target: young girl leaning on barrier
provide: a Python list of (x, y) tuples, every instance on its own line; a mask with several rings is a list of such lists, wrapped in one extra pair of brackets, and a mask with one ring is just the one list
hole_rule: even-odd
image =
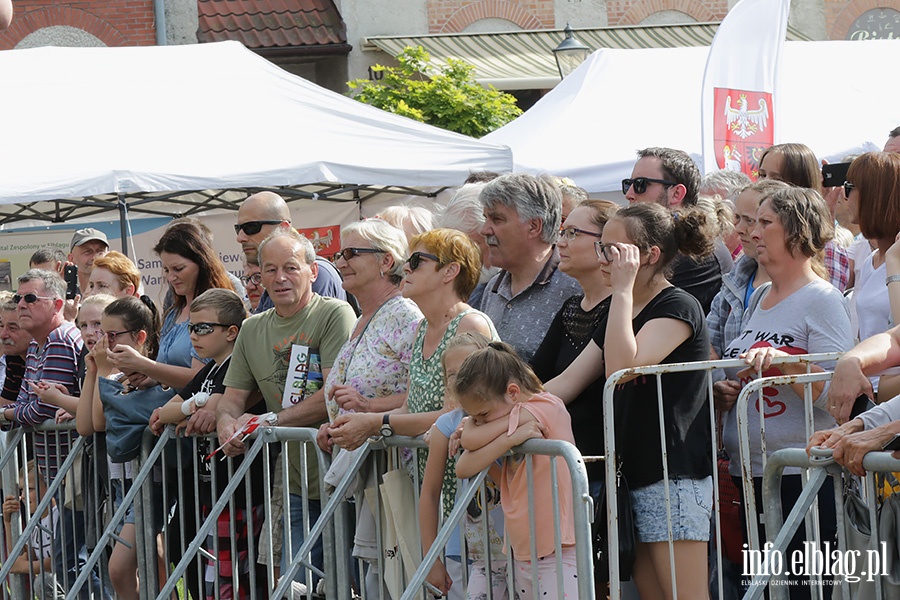
[[(108, 429), (100, 394), (99, 378), (118, 380), (124, 379), (123, 374), (115, 370), (108, 359), (108, 350), (118, 345), (126, 345), (147, 356), (154, 356), (158, 347), (159, 333), (159, 316), (152, 302), (146, 304), (135, 297), (120, 298), (106, 306), (101, 317), (101, 332), (85, 360), (85, 378), (76, 413), (76, 425), (80, 435), (89, 435), (99, 431), (112, 432)], [(134, 510), (132, 506), (127, 513), (119, 535), (127, 543), (117, 542), (109, 561), (110, 578), (118, 598), (125, 599), (139, 599), (135, 542), (136, 536)], [(132, 476), (130, 463), (114, 463), (109, 460), (109, 473), (115, 508), (119, 507), (130, 486)], [(160, 557), (160, 570), (164, 566)]]
[[(574, 443), (570, 417), (562, 400), (544, 391), (538, 378), (509, 345), (501, 342), (491, 342), (488, 347), (475, 352), (462, 363), (452, 384), (452, 394), (470, 417), (463, 428), (461, 443), (465, 451), (457, 462), (457, 476), (468, 478), (493, 465), (499, 459), (504, 459), (500, 475), (501, 503), (506, 524), (506, 535), (513, 552), (515, 596), (523, 598), (533, 597), (533, 585), (539, 586), (541, 598), (554, 599), (558, 594), (557, 580), (561, 578), (565, 597), (576, 598), (578, 594), (571, 479), (566, 469), (558, 469), (555, 482), (551, 478), (550, 456), (533, 456), (533, 475), (531, 482), (535, 505), (529, 506), (529, 479), (523, 455), (504, 457), (506, 452), (532, 438), (558, 439)], [(556, 571), (554, 520), (552, 491), (555, 487), (558, 493), (558, 524), (562, 549), (562, 573)], [(532, 579), (531, 548), (533, 542), (539, 559), (537, 581)], [(532, 540), (529, 534), (532, 519), (535, 523), (536, 538)]]
[[(469, 568), (468, 586), (463, 590), (462, 569), (462, 551), (458, 527), (453, 533), (445, 549), (446, 566), (438, 560), (434, 565), (427, 580), (449, 598), (487, 598), (486, 560), (484, 544), (486, 524), (491, 556), (491, 582), (494, 600), (506, 599), (506, 561), (502, 549), (503, 516), (499, 503), (499, 490), (494, 482), (500, 480), (499, 463), (491, 467), (494, 481), (486, 480), (485, 487), (487, 502), (478, 493), (470, 504), (463, 524)], [(456, 455), (459, 448), (459, 430), (466, 415), (449, 393), (445, 397), (445, 408), (451, 411), (440, 416), (428, 434), (429, 452), (420, 496), (419, 513), (423, 555), (429, 551), (437, 535), (439, 519), (441, 494), (447, 479), (455, 480)], [(463, 361), (474, 352), (487, 347), (490, 340), (481, 334), (470, 332), (451, 337), (442, 356), (445, 381), (448, 391)], [(455, 498), (445, 496), (443, 516), (447, 517), (455, 503)], [(464, 493), (464, 485), (458, 487), (458, 494)]]

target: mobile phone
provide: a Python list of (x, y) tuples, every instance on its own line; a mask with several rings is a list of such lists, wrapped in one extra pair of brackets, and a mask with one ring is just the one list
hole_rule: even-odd
[(826, 164), (822, 168), (823, 187), (833, 187), (842, 186), (846, 181), (847, 173), (851, 163), (847, 162), (842, 163)]
[(900, 450), (900, 434), (895, 434), (893, 438), (883, 445), (882, 450), (887, 451), (895, 451)]
[(78, 268), (74, 265), (66, 265), (64, 269), (64, 279), (67, 285), (66, 295), (66, 299), (69, 300), (76, 298), (78, 287)]
[(874, 403), (869, 398), (869, 397), (863, 394), (856, 399), (851, 410), (850, 419), (854, 419), (864, 412), (874, 407)]

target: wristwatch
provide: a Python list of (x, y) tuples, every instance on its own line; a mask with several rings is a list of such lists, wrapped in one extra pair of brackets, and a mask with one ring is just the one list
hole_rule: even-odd
[(380, 435), (386, 438), (391, 437), (395, 434), (389, 422), (390, 414), (385, 414), (383, 417), (382, 424), (380, 430)]
[(279, 414), (272, 412), (265, 416), (264, 421), (267, 426), (272, 427), (278, 427), (278, 415)]

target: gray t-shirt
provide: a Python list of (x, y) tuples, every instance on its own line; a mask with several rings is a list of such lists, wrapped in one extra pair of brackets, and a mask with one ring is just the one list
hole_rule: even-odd
[(583, 293), (580, 285), (575, 279), (558, 270), (559, 256), (555, 246), (553, 252), (542, 270), (531, 284), (513, 297), (511, 289), (511, 275), (505, 270), (492, 277), (487, 284), (481, 302), (480, 310), (486, 314), (494, 324), (501, 339), (513, 346), (525, 362), (530, 362), (534, 354), (544, 338), (556, 314), (569, 297)]
[[(816, 279), (770, 309), (763, 309), (759, 304), (745, 323), (739, 336), (728, 345), (722, 358), (729, 359), (734, 358), (754, 347), (773, 347), (794, 355), (845, 351), (852, 347), (853, 341), (848, 310), (842, 294), (827, 281)], [(769, 387), (763, 389), (766, 448), (768, 455), (783, 448), (805, 448), (807, 440), (804, 401), (789, 385), (775, 388)], [(751, 397), (748, 413), (753, 476), (760, 478), (763, 474), (760, 433), (760, 413), (755, 394)], [(732, 459), (730, 470), (732, 475), (740, 476), (739, 443), (737, 434), (736, 407), (726, 415), (724, 435), (725, 447)], [(827, 398), (827, 388), (814, 403), (814, 431), (836, 426), (835, 421), (825, 409)], [(739, 368), (725, 369), (728, 380), (736, 380)], [(770, 289), (769, 283), (755, 292), (763, 299)], [(781, 374), (779, 370), (772, 368), (762, 374), (767, 377)], [(741, 383), (745, 384), (757, 376), (741, 378)], [(822, 368), (833, 369), (833, 364), (821, 363)], [(785, 473), (797, 473), (800, 469), (790, 468)]]

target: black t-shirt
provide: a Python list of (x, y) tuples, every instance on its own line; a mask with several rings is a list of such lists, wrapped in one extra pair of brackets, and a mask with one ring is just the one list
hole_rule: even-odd
[[(228, 460), (220, 460), (219, 454), (208, 461), (204, 459), (219, 445), (216, 436), (197, 438), (200, 500), (201, 505), (211, 507), (219, 497), (220, 493), (229, 483)], [(182, 399), (189, 399), (198, 392), (204, 392), (211, 395), (225, 393), (224, 380), (230, 361), (229, 357), (219, 369), (213, 361), (202, 368), (186, 387), (181, 390)], [(254, 461), (254, 465), (248, 472), (251, 489), (252, 504), (257, 505), (263, 503), (263, 474), (260, 465), (264, 465), (262, 451)], [(233, 494), (237, 508), (246, 509), (245, 479)], [(254, 414), (264, 414), (265, 406), (264, 402), (259, 402), (247, 412)], [(243, 460), (243, 455), (232, 459), (233, 470), (236, 470)], [(213, 487), (212, 467), (215, 466), (215, 491)]]
[[(703, 478), (712, 475), (711, 436), (705, 372), (668, 373), (662, 377), (669, 477)], [(623, 465), (623, 473), (632, 489), (648, 486), (662, 480), (663, 472), (659, 433), (659, 415), (656, 376), (641, 377), (617, 387), (615, 401), (617, 451)], [(680, 288), (670, 287), (660, 292), (633, 320), (633, 329), (636, 334), (648, 321), (659, 318), (672, 318), (683, 321), (691, 327), (692, 335), (663, 360), (662, 364), (709, 360), (709, 340), (704, 315), (697, 300)], [(606, 325), (605, 320), (595, 333), (594, 341), (602, 347), (605, 341)]]
[(25, 359), (19, 356), (11, 355), (6, 356), (6, 374), (3, 383), (2, 391), (0, 391), (0, 398), (4, 403), (13, 403), (17, 399), (24, 375), (26, 366)]
[(712, 301), (721, 288), (722, 282), (722, 268), (714, 252), (704, 257), (697, 259), (690, 258), (680, 254), (676, 256), (669, 268), (671, 273), (669, 280), (673, 285), (689, 293), (699, 301), (704, 315), (709, 313)]
[[(532, 367), (542, 382), (546, 382), (560, 374), (572, 363), (591, 340), (594, 333), (601, 322), (606, 323), (611, 299), (605, 299), (587, 312), (581, 308), (582, 294), (570, 298), (565, 302), (551, 324), (545, 337), (532, 359)], [(566, 406), (571, 418), (576, 445), (583, 456), (601, 456), (605, 453), (603, 427), (603, 387), (606, 379), (601, 370), (600, 377)], [(586, 463), (589, 480), (603, 479), (603, 462)]]

